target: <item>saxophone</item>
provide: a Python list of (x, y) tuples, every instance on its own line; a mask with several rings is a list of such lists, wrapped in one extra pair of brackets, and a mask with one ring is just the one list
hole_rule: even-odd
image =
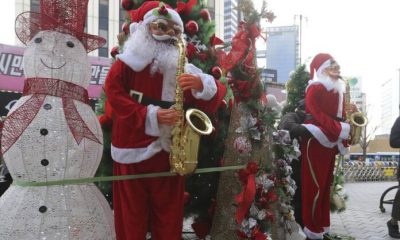
[[(348, 142), (351, 145), (355, 145), (359, 143), (361, 136), (362, 130), (367, 124), (368, 120), (364, 114), (360, 112), (350, 113), (347, 109), (346, 114), (347, 121), (350, 125), (350, 132)], [(345, 105), (348, 110), (348, 106), (350, 105), (350, 89), (349, 80), (345, 80), (346, 86), (345, 101)]]
[[(178, 83), (176, 83), (175, 96), (175, 103), (174, 108), (180, 113), (180, 117), (172, 129), (172, 141), (169, 162), (170, 160), (170, 171), (178, 174), (182, 176), (194, 172), (197, 166), (198, 158), (198, 151), (201, 135), (209, 135), (212, 130), (212, 123), (206, 114), (200, 110), (191, 108), (184, 113), (183, 106), (183, 92)], [(184, 73), (185, 57), (185, 47), (182, 40), (178, 40), (176, 44), (179, 50), (179, 56), (176, 77)]]

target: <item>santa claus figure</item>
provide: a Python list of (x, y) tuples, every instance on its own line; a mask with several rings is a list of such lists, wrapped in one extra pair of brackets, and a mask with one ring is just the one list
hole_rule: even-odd
[[(302, 161), (301, 172), (302, 170), (302, 215), (305, 233), (309, 239), (323, 239), (323, 235), (329, 233), (330, 221), (330, 188), (333, 178), (334, 163), (336, 154), (341, 153), (345, 153), (350, 130), (350, 125), (345, 122), (345, 114), (347, 110), (345, 107), (344, 98), (345, 84), (340, 78), (340, 67), (332, 56), (326, 53), (322, 53), (315, 56), (310, 65), (310, 69), (311, 79), (306, 90), (305, 104), (306, 106), (306, 116), (304, 125), (313, 136), (303, 138), (301, 143)], [(355, 105), (351, 105), (350, 113), (356, 111)], [(316, 70), (316, 78), (313, 77)]]
[[(114, 163), (113, 170), (115, 175), (126, 175), (170, 171), (169, 156), (171, 140), (171, 130), (180, 115), (174, 108), (176, 83), (184, 90), (185, 105), (197, 108), (207, 113), (212, 113), (216, 111), (225, 94), (226, 89), (210, 75), (202, 73), (200, 69), (190, 64), (185, 64), (185, 73), (176, 78), (178, 58), (179, 54), (178, 49), (173, 43), (182, 38), (183, 23), (178, 13), (168, 6), (156, 1), (147, 1), (138, 9), (130, 12), (131, 18), (133, 22), (130, 27), (130, 38), (125, 42), (123, 53), (117, 56), (117, 60), (112, 66), (105, 83), (105, 92), (113, 113), (112, 140), (111, 152)], [(117, 181), (113, 183), (113, 193), (116, 231), (118, 239), (141, 240), (145, 239), (146, 233), (151, 230), (152, 239), (163, 240), (176, 240), (181, 239), (184, 199), (184, 177), (180, 176), (141, 179), (126, 181)]]

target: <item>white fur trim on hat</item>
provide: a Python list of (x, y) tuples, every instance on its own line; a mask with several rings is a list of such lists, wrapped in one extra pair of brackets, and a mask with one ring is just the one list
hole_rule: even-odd
[[(167, 12), (168, 10), (168, 15), (166, 16), (160, 14), (158, 15), (154, 15), (153, 12), (154, 9), (151, 10), (146, 13), (143, 18), (143, 22), (146, 24), (147, 24), (157, 19), (163, 19), (170, 20), (174, 22), (181, 27), (182, 32), (183, 30), (183, 23), (178, 13), (172, 9), (166, 8)], [(167, 17), (170, 16), (171, 18)]]

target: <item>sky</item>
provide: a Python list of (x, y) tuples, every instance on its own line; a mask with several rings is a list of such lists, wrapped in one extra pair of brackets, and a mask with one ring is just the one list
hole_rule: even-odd
[[(297, 14), (296, 23), (299, 24), (299, 15), (303, 15), (302, 30), (302, 63), (309, 64), (313, 56), (321, 52), (329, 53), (339, 62), (343, 76), (354, 76), (362, 79), (362, 89), (367, 95), (367, 105), (369, 114), (377, 124), (379, 114), (370, 114), (380, 110), (380, 85), (391, 78), (400, 81), (399, 77), (400, 61), (400, 0), (384, 0), (380, 1), (372, 0), (365, 1), (361, 0), (268, 0), (267, 5), (269, 10), (273, 11), (277, 17), (272, 23), (263, 22), (262, 27), (293, 25)], [(255, 0), (257, 6), (261, 6), (262, 0)]]
[[(268, 9), (274, 12), (277, 17), (273, 23), (262, 22), (262, 27), (293, 25), (295, 21), (295, 16), (303, 15), (302, 30), (302, 60), (308, 65), (314, 55), (321, 52), (330, 53), (338, 61), (341, 66), (343, 76), (354, 76), (362, 78), (362, 89), (367, 95), (367, 103), (373, 113), (379, 108), (379, 89), (381, 84), (391, 78), (399, 78), (400, 58), (400, 0), (292, 0), (267, 0)], [(14, 24), (15, 18), (15, 0), (0, 0), (0, 14), (1, 18), (0, 43), (14, 44), (15, 38)], [(262, 0), (254, 0), (256, 7), (261, 6)], [(297, 16), (296, 23), (300, 23)]]

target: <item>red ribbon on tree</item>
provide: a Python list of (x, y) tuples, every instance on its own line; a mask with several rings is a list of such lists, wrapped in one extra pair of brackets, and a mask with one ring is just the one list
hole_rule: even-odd
[(250, 174), (247, 179), (247, 183), (244, 188), (244, 189), (240, 194), (235, 197), (235, 200), (238, 205), (238, 207), (236, 211), (236, 220), (238, 224), (241, 224), (248, 212), (253, 201), (254, 200), (256, 191), (255, 176), (254, 174)]
[(224, 44), (224, 41), (219, 38), (215, 36), (215, 34), (210, 37), (210, 42), (212, 46), (220, 45)]
[(63, 109), (67, 124), (77, 143), (80, 144), (83, 138), (87, 138), (97, 143), (101, 144), (100, 140), (93, 134), (81, 117), (73, 101), (76, 100), (88, 104), (89, 100), (87, 90), (82, 87), (75, 84), (56, 79), (44, 78), (28, 78), (25, 82), (23, 96), (32, 95), (28, 100), (8, 116), (4, 124), (12, 127), (4, 129), (3, 130), (4, 139), (8, 139), (2, 144), (1, 149), (3, 154), (15, 143), (35, 117), (44, 103), (46, 96), (54, 96), (62, 98)]
[[(242, 171), (239, 173), (242, 177), (242, 183), (244, 184), (244, 188), (242, 192), (235, 197), (235, 200), (238, 205), (238, 207), (236, 211), (236, 220), (238, 224), (241, 224), (248, 212), (254, 199), (256, 194), (256, 190), (255, 175), (258, 171), (259, 168), (257, 163), (253, 162), (249, 162), (246, 169)], [(243, 179), (243, 175), (247, 175), (247, 179)]]
[(235, 99), (235, 100), (238, 104), (241, 101), (246, 101), (250, 98), (252, 97), (252, 89), (258, 84), (254, 81), (235, 80), (231, 80), (229, 83), (234, 93)]
[(255, 39), (260, 35), (261, 31), (259, 27), (256, 23), (249, 24), (245, 22), (241, 22), (239, 26), (239, 30), (232, 40), (232, 48), (228, 55), (223, 58), (219, 58), (220, 65), (227, 71), (231, 70), (234, 66), (238, 65), (239, 61), (243, 61), (246, 66), (254, 66), (255, 43)]

